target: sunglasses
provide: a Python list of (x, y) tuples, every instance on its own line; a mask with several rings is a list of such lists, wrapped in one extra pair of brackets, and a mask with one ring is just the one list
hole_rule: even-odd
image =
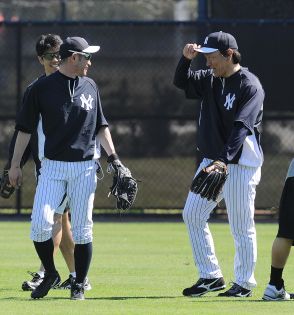
[(56, 53), (46, 53), (42, 55), (43, 58), (49, 61), (52, 61), (54, 58), (59, 60), (60, 58), (59, 52), (54, 52)]
[(92, 58), (92, 54), (83, 52), (79, 52), (71, 50), (67, 50), (70, 52), (81, 55), (87, 60), (90, 60)]

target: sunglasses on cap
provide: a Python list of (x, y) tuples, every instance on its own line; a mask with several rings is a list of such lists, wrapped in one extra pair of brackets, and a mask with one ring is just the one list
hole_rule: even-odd
[(78, 54), (84, 56), (86, 60), (90, 60), (92, 58), (92, 54), (88, 53), (75, 51), (71, 50), (67, 50), (70, 52), (75, 53), (73, 54)]
[(58, 61), (60, 59), (59, 50), (58, 52), (52, 53), (44, 53), (42, 56), (43, 58), (49, 61), (53, 60), (55, 57)]

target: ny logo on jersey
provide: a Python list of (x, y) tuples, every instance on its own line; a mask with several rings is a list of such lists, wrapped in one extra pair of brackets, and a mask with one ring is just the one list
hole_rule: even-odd
[(231, 98), (230, 94), (231, 96), (231, 93), (228, 93), (226, 97), (226, 102), (224, 103), (224, 107), (228, 110), (232, 109), (234, 100), (235, 100), (235, 94), (233, 94)]
[(89, 96), (87, 100), (85, 96), (83, 93), (80, 97), (80, 99), (82, 102), (81, 107), (86, 109), (88, 111), (91, 109), (93, 109), (92, 103), (94, 99), (92, 97), (89, 93)]

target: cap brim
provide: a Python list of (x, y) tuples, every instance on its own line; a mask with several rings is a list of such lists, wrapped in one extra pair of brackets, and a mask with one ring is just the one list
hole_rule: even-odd
[(100, 46), (91, 46), (87, 47), (87, 48), (83, 50), (83, 52), (88, 53), (95, 53), (99, 51), (100, 50)]
[(195, 49), (197, 51), (201, 53), (212, 53), (218, 51), (218, 49), (207, 47), (203, 47)]

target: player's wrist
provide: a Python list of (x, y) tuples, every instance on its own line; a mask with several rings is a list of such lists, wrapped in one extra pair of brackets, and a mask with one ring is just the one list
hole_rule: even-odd
[(217, 160), (213, 161), (213, 164), (216, 170), (223, 172), (227, 172), (227, 164), (220, 160)]
[(108, 156), (107, 161), (108, 163), (112, 163), (116, 160), (119, 160), (119, 157), (117, 153), (112, 153), (112, 154)]
[(10, 168), (19, 169), (21, 169), (20, 164), (21, 163), (11, 163), (11, 164)]
[(183, 54), (182, 59), (186, 62), (190, 64), (193, 58), (193, 57), (186, 55), (188, 54)]
[(216, 159), (215, 162), (219, 161), (220, 162), (224, 163), (226, 166), (228, 163), (228, 159), (224, 157), (220, 157)]
[(9, 170), (11, 167), (11, 161), (7, 161), (7, 162), (4, 167), (4, 170)]

